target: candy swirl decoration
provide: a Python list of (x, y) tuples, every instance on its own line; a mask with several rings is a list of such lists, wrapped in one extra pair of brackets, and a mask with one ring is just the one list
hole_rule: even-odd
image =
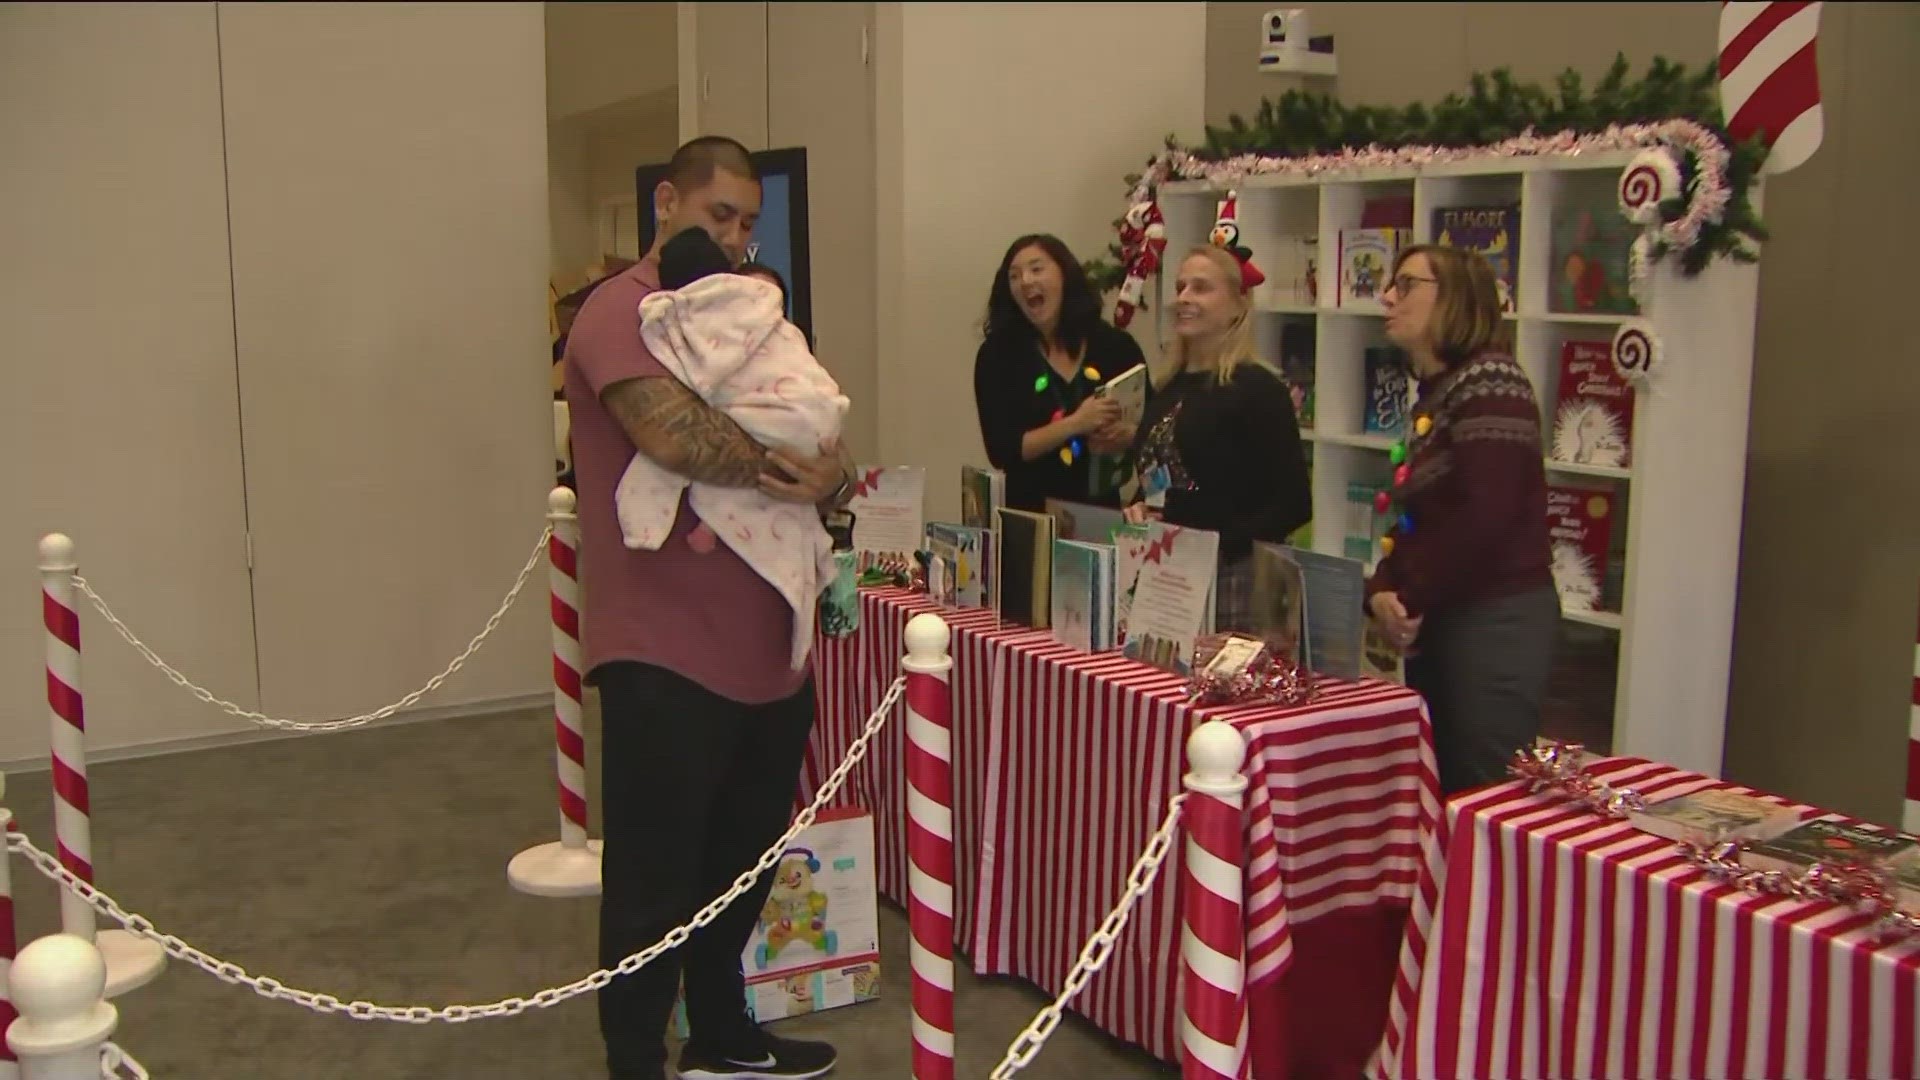
[(1664, 145), (1639, 150), (1619, 176), (1617, 196), (1622, 211), (1628, 220), (1643, 227), (1656, 226), (1662, 223), (1662, 205), (1683, 195), (1683, 180), (1680, 167), (1670, 151)]
[(1663, 361), (1661, 340), (1651, 324), (1643, 320), (1631, 320), (1621, 324), (1614, 335), (1610, 352), (1614, 368), (1623, 379), (1644, 385), (1651, 380)]

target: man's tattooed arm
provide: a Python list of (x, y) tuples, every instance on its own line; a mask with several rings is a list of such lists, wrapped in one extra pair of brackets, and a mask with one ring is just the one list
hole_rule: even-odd
[(766, 451), (725, 414), (714, 409), (674, 378), (657, 376), (624, 380), (605, 387), (600, 399), (621, 425), (639, 452), (661, 466), (688, 479), (722, 486), (752, 487), (765, 466)]

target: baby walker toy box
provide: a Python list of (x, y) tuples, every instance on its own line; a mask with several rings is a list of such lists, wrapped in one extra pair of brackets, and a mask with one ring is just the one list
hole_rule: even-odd
[[(742, 958), (749, 1008), (756, 1021), (764, 1022), (868, 1001), (878, 997), (880, 974), (873, 822), (869, 811), (844, 808), (823, 811), (786, 851), (774, 870), (774, 882)], [(675, 1007), (674, 1028), (682, 1039), (688, 1034), (683, 1002)]]

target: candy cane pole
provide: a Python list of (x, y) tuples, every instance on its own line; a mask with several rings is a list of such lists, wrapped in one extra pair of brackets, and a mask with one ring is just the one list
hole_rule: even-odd
[(516, 889), (533, 895), (567, 897), (599, 894), (601, 887), (601, 843), (587, 838), (585, 742), (582, 715), (582, 652), (580, 642), (580, 589), (578, 581), (578, 525), (573, 491), (555, 486), (548, 499), (551, 534), (549, 542), (556, 768), (560, 815), (560, 841), (524, 850), (509, 862), (509, 880)]
[[(90, 830), (90, 801), (86, 767), (85, 724), (80, 665), (80, 624), (73, 580), (77, 567), (73, 540), (57, 533), (44, 536), (39, 546), (46, 652), (46, 681), (50, 723), (57, 851), (62, 866), (77, 878), (91, 884), (94, 872)], [(97, 933), (93, 909), (71, 890), (61, 891), (62, 932), (79, 937), (96, 946), (106, 962), (105, 994), (110, 998), (151, 982), (163, 968), (166, 955), (159, 945), (119, 929)]]
[(938, 615), (923, 612), (908, 622), (904, 632), (908, 801), (909, 909), (911, 940), (913, 1080), (954, 1080), (953, 930), (955, 861), (953, 834), (952, 707), (948, 626)]
[(1245, 755), (1244, 738), (1230, 724), (1215, 720), (1201, 724), (1188, 739), (1189, 771), (1183, 779), (1188, 795), (1183, 811), (1187, 839), (1182, 877), (1184, 924), (1182, 943), (1184, 1003), (1182, 1080), (1241, 1080), (1247, 1068), (1247, 1014), (1244, 996), (1243, 843), (1242, 807), (1246, 781), (1240, 772)]

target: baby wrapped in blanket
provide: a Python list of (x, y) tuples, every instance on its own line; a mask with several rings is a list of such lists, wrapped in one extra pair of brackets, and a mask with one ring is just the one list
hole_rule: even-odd
[[(781, 288), (761, 278), (732, 273), (726, 256), (704, 231), (694, 227), (675, 236), (661, 250), (661, 289), (646, 296), (640, 303), (641, 333), (648, 350), (670, 373), (712, 407), (724, 413), (762, 446), (814, 455), (826, 438), (839, 436), (849, 401), (810, 351), (800, 330), (785, 319)], [(815, 508), (775, 499), (752, 487), (729, 487), (688, 480), (635, 453), (616, 490), (617, 514), (627, 548), (657, 550), (672, 529), (682, 492), (692, 485), (687, 500), (702, 524), (688, 539), (723, 542), (780, 592), (794, 612), (791, 667), (800, 669), (811, 646), (817, 599), (836, 573), (829, 536)]]

